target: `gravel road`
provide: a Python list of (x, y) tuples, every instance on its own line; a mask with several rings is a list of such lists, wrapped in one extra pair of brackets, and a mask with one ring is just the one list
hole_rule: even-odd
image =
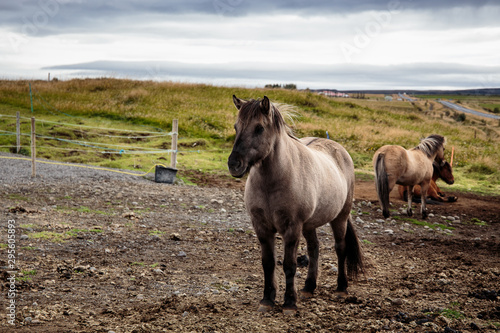
[(500, 119), (500, 116), (495, 115), (477, 111), (475, 110), (469, 109), (459, 105), (446, 101), (444, 101), (440, 100), (439, 102), (445, 106), (453, 109), (459, 111), (472, 114), (483, 117), (494, 119)]
[[(36, 181), (46, 182), (44, 183), (60, 182), (67, 183), (76, 182), (81, 179), (97, 181), (103, 181), (118, 180), (122, 181), (151, 182), (150, 180), (140, 176), (134, 176), (112, 171), (91, 168), (81, 164), (61, 163), (65, 165), (44, 163), (42, 162), (54, 162), (42, 159), (36, 159), (41, 162), (36, 164)], [(25, 184), (35, 182), (31, 175), (31, 161), (18, 158), (25, 158), (19, 155), (0, 152), (0, 184)], [(151, 173), (146, 177), (153, 178), (154, 174)], [(122, 170), (130, 173), (132, 171), (126, 170)]]

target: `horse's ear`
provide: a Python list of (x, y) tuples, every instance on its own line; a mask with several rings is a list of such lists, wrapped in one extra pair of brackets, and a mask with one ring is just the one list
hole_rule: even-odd
[(260, 103), (260, 108), (261, 106), (262, 112), (266, 115), (268, 115), (270, 111), (270, 101), (267, 96), (264, 96), (264, 97)]
[(234, 94), (233, 97), (233, 102), (237, 109), (239, 110), (241, 107), (245, 102), (244, 100), (237, 98)]

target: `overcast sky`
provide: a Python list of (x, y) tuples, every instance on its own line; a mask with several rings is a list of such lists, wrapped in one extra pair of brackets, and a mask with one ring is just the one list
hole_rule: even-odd
[(135, 79), (199, 82), (220, 85), (255, 87), (271, 83), (296, 83), (298, 88), (365, 89), (455, 89), (500, 87), (500, 0), (364, 0), (342, 1), (294, 0), (290, 1), (254, 0), (118, 0), (108, 1), (86, 0), (0, 0), (0, 78), (47, 79), (47, 72), (60, 79), (79, 77), (121, 77)]

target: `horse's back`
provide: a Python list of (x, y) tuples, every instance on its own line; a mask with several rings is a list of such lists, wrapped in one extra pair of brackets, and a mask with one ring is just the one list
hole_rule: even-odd
[(331, 157), (343, 174), (347, 176), (351, 174), (354, 175), (354, 165), (351, 157), (344, 147), (338, 143), (332, 140), (328, 139), (313, 137), (308, 137), (300, 139), (300, 140), (304, 145), (315, 151), (321, 152)]
[(386, 168), (389, 167), (389, 168), (393, 166), (399, 169), (406, 168), (407, 154), (407, 150), (400, 146), (394, 145), (385, 145), (378, 149), (375, 153), (373, 159), (373, 163), (375, 164), (377, 160), (379, 155), (383, 155)]

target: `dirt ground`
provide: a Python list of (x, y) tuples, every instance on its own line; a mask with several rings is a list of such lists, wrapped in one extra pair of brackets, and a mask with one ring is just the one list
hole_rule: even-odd
[[(334, 294), (336, 283), (336, 258), (331, 231), (326, 226), (318, 229), (321, 244), (318, 288), (313, 299), (300, 301), (298, 314), (291, 317), (284, 316), (280, 305), (283, 299), (284, 275), (278, 261), (279, 304), (269, 313), (256, 312), (263, 290), (263, 276), (260, 261), (260, 250), (243, 205), (243, 182), (215, 177), (199, 176), (202, 186), (165, 185), (143, 180), (135, 182), (81, 180), (77, 182), (55, 183), (37, 181), (22, 185), (0, 185), (1, 243), (7, 244), (7, 221), (14, 221), (16, 232), (16, 298), (15, 325), (9, 324), (6, 317), (9, 270), (7, 248), (0, 249), (2, 285), (0, 332), (354, 332), (494, 332), (500, 330), (500, 198), (458, 193), (459, 202), (437, 206), (428, 206), (431, 215), (424, 225), (416, 208), (414, 220), (399, 212), (405, 203), (398, 199), (394, 190), (392, 199), (393, 217), (385, 221), (379, 212), (373, 182), (357, 182), (353, 216), (368, 265), (368, 272), (356, 282), (350, 282), (348, 298), (337, 298)], [(304, 284), (307, 267), (300, 267), (296, 278), (299, 288)], [(301, 256), (307, 253), (303, 240), (298, 251)], [(282, 244), (278, 237), (278, 256), (282, 255)]]

